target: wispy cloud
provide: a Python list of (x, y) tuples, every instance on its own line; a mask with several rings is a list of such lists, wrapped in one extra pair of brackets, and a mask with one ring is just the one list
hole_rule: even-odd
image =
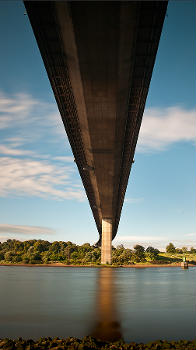
[[(51, 235), (55, 234), (56, 231), (53, 229), (47, 227), (35, 226), (16, 225), (6, 224), (0, 224), (0, 233), (7, 234), (11, 234), (15, 233), (19, 235), (34, 235), (47, 234)], [(7, 238), (6, 236), (0, 236), (2, 237)]]
[(0, 160), (0, 166), (1, 170), (0, 175), (0, 195), (3, 196), (15, 195), (20, 196), (33, 196), (45, 198), (52, 198), (58, 200), (69, 199), (73, 199), (81, 201), (85, 199), (84, 191), (80, 188), (75, 188), (72, 184), (71, 180), (74, 168), (66, 166), (58, 166), (47, 161), (41, 161), (29, 159), (23, 159), (6, 157), (2, 157)]
[[(153, 246), (161, 251), (164, 251), (167, 245), (171, 242), (177, 247), (181, 249), (184, 245), (185, 246), (189, 248), (192, 246), (196, 247), (196, 234), (184, 234), (184, 239), (176, 239), (174, 235), (170, 234), (171, 235), (159, 236), (141, 235), (137, 234), (139, 235), (127, 235), (125, 236), (117, 235), (114, 240), (113, 243), (115, 245), (123, 244), (127, 247), (133, 248), (136, 244), (140, 244), (146, 248), (149, 246)], [(191, 239), (187, 238), (190, 237)]]
[(54, 159), (60, 161), (65, 162), (69, 162), (73, 163), (74, 162), (74, 158), (71, 156), (56, 156), (58, 157), (54, 157)]
[(6, 128), (13, 127), (13, 124), (20, 123), (25, 121), (28, 122), (27, 117), (34, 107), (37, 106), (37, 101), (31, 97), (29, 95), (20, 93), (21, 94), (16, 94), (13, 96), (9, 97), (1, 92), (0, 95), (0, 116), (1, 114), (0, 123), (0, 129), (4, 129)]
[(22, 146), (25, 142), (26, 141), (24, 137), (23, 138), (21, 137), (8, 137), (4, 139), (4, 141), (7, 145), (7, 143), (12, 145), (12, 147), (18, 147)]
[[(30, 94), (20, 93), (10, 95), (0, 92), (0, 131), (1, 135), (0, 154), (0, 196), (4, 197), (9, 196), (33, 196), (58, 200), (72, 200), (83, 201), (86, 196), (75, 172), (76, 168), (74, 162), (74, 158), (70, 155), (70, 148), (65, 150), (66, 133), (55, 103), (47, 103), (34, 98)], [(68, 155), (62, 153), (67, 150)], [(64, 136), (59, 138), (59, 134)]]
[(159, 236), (160, 237), (152, 236), (146, 236), (136, 235), (124, 236), (116, 235), (118, 236), (114, 239), (117, 241), (132, 242), (138, 241), (136, 242), (148, 242), (146, 243), (151, 242), (164, 241), (166, 240), (165, 237)]
[(6, 155), (17, 156), (22, 156), (26, 155), (31, 156), (38, 156), (35, 153), (35, 152), (29, 150), (17, 149), (13, 147), (12, 148), (5, 145), (1, 145), (0, 143), (0, 154)]
[[(84, 200), (85, 196), (83, 189), (74, 175), (75, 166), (71, 155), (70, 148), (68, 155), (63, 153), (65, 145), (62, 138), (60, 141), (56, 133), (63, 135), (64, 139), (67, 139), (62, 122), (55, 103), (46, 103), (24, 93), (10, 95), (0, 92), (0, 131), (2, 134), (0, 148), (0, 165), (1, 169), (0, 176), (0, 196), (35, 196), (45, 198), (51, 198), (60, 200), (69, 199)], [(164, 109), (150, 109), (146, 110), (139, 138), (138, 151), (143, 152), (157, 150), (162, 150), (174, 142), (185, 141), (189, 141), (193, 142), (196, 134), (195, 121), (195, 111), (187, 111), (179, 107)], [(144, 198), (126, 198), (125, 202), (129, 204), (142, 202)], [(47, 142), (57, 142), (58, 152)], [(9, 131), (9, 136), (5, 131)]]
[(144, 115), (138, 141), (137, 150), (138, 152), (161, 151), (166, 149), (166, 148), (174, 143), (184, 141), (195, 143), (196, 137), (196, 110), (187, 110), (177, 106), (163, 109), (155, 108), (146, 109)]
[[(33, 158), (47, 159), (50, 158), (50, 160), (57, 161), (65, 164), (66, 163), (74, 163), (74, 157), (72, 156), (54, 156), (54, 157), (48, 154), (40, 154), (34, 151), (26, 149), (22, 149), (21, 147), (22, 143), (22, 140), (21, 142), (18, 146), (18, 143), (14, 142), (6, 144), (0, 144), (0, 157), (1, 155), (16, 156), (29, 156)], [(25, 140), (23, 140), (23, 145), (25, 145)], [(17, 147), (20, 146), (20, 148)]]
[(194, 237), (196, 241), (196, 233), (189, 233), (184, 235), (187, 237)]
[(20, 93), (8, 95), (0, 91), (0, 130), (11, 129), (15, 128), (15, 130), (20, 129), (20, 133), (23, 136), (27, 136), (26, 131), (31, 134), (31, 138), (35, 139), (40, 136), (38, 132), (32, 132), (36, 130), (40, 130), (43, 137), (44, 132), (48, 132), (50, 128), (52, 132), (63, 136), (64, 140), (67, 138), (61, 118), (55, 103), (50, 103), (39, 100), (30, 95), (26, 93)]

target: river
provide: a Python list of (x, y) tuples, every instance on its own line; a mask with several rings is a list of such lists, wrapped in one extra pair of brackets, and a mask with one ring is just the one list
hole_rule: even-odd
[(122, 336), (125, 341), (147, 342), (158, 339), (176, 340), (183, 339), (196, 339), (196, 268), (192, 267), (185, 271), (180, 268), (144, 268), (140, 269), (130, 268), (113, 268), (37, 267), (0, 266), (0, 338), (8, 337), (13, 338), (22, 337), (35, 339), (41, 337), (52, 336), (65, 337), (72, 336), (80, 338), (86, 335), (92, 335), (103, 339), (114, 340)]

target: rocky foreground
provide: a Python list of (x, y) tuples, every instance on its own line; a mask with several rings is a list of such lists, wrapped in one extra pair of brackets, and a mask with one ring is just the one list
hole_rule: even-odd
[(158, 350), (162, 349), (167, 350), (167, 349), (192, 350), (196, 350), (196, 340), (192, 341), (183, 340), (177, 341), (166, 341), (160, 340), (148, 343), (147, 344), (131, 342), (132, 343), (126, 343), (122, 340), (114, 342), (105, 342), (88, 336), (81, 339), (70, 337), (66, 339), (52, 338), (41, 338), (35, 341), (30, 339), (31, 340), (26, 340), (19, 338), (15, 340), (5, 339), (0, 339), (0, 350), (4, 349), (9, 350), (31, 350), (35, 349), (44, 350), (48, 349), (53, 350), (67, 349), (68, 350), (92, 350), (107, 350), (111, 349), (124, 350), (145, 350), (152, 349)]

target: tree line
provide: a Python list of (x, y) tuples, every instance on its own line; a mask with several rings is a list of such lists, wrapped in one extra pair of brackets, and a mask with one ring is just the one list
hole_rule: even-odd
[[(68, 265), (101, 264), (101, 248), (87, 243), (80, 245), (75, 244), (69, 241), (68, 242), (60, 241), (49, 242), (45, 240), (33, 240), (21, 241), (13, 239), (8, 239), (6, 242), (0, 243), (0, 262), (11, 263), (38, 264), (45, 264), (53, 262), (60, 262)], [(116, 265), (122, 265), (145, 262), (160, 263), (161, 259), (159, 255), (159, 250), (150, 246), (146, 250), (143, 246), (136, 244), (133, 249), (125, 248), (122, 244), (116, 247), (112, 247), (112, 263)], [(167, 253), (179, 253), (179, 249), (174, 247), (174, 246), (171, 242), (166, 248)], [(195, 253), (196, 249), (191, 248), (190, 252)], [(188, 248), (186, 251), (182, 248), (182, 253), (188, 252)]]
[[(67, 242), (61, 241), (49, 242), (45, 240), (33, 240), (21, 241), (13, 239), (8, 239), (6, 242), (0, 243), (0, 261), (3, 262), (13, 263), (38, 264), (54, 262), (61, 262), (67, 264), (101, 264), (101, 251), (100, 247), (97, 247), (88, 243), (77, 245), (69, 241)], [(113, 264), (126, 264), (150, 261), (154, 261), (158, 258), (159, 250), (149, 246), (146, 250), (142, 245), (136, 245), (133, 250), (126, 248), (122, 245), (116, 247), (112, 247), (112, 260)]]
[(173, 243), (169, 243), (166, 247), (166, 252), (172, 254), (184, 254), (188, 253), (190, 254), (194, 254), (196, 253), (196, 249), (193, 247), (192, 247), (189, 249), (186, 247), (185, 246), (181, 248), (176, 248)]

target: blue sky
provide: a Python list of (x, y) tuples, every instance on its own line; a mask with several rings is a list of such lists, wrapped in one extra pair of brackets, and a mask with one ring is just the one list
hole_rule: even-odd
[[(38, 50), (22, 1), (0, 1), (0, 35), (1, 39), (0, 74), (0, 205), (0, 242), (8, 238), (27, 239), (70, 240), (79, 244), (86, 242), (95, 243), (99, 236), (83, 188), (59, 114), (40, 54)], [(195, 175), (196, 105), (195, 101), (196, 85), (195, 1), (170, 1), (168, 8), (152, 78), (141, 130), (123, 209), (118, 233), (113, 245), (122, 244), (130, 248), (136, 243), (155, 246), (162, 249), (170, 240), (178, 246), (196, 246), (195, 205)]]

